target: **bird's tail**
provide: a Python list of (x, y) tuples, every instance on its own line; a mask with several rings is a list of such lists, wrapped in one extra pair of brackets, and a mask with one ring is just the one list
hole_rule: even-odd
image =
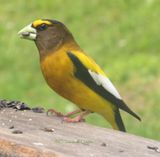
[(110, 123), (113, 129), (121, 131), (126, 132), (126, 130), (120, 114), (120, 112), (118, 108), (114, 108), (113, 110), (108, 113), (104, 113), (102, 114), (105, 119)]
[(115, 129), (118, 130), (125, 132), (126, 132), (126, 130), (122, 119), (120, 113), (119, 109), (116, 109), (115, 112), (114, 116), (115, 120), (115, 124), (111, 126)]

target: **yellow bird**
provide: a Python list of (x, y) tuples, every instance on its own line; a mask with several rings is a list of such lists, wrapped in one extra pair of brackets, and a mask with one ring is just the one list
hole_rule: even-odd
[[(65, 98), (76, 104), (80, 109), (63, 116), (64, 120), (68, 122), (78, 122), (83, 120), (85, 116), (91, 113), (95, 112), (103, 116), (112, 126), (115, 130), (125, 131), (125, 127), (122, 120), (119, 109), (123, 110), (140, 120), (139, 116), (136, 115), (125, 103), (116, 89), (100, 67), (88, 56), (84, 52), (77, 43), (71, 33), (64, 24), (60, 22), (55, 20), (43, 19), (39, 19), (25, 27), (18, 33), (21, 38), (32, 40), (34, 41), (39, 51), (41, 69), (44, 77), (51, 88), (60, 95)], [(70, 116), (75, 114), (80, 113), (72, 119)], [(53, 110), (49, 111), (54, 112), (59, 115), (63, 115)]]

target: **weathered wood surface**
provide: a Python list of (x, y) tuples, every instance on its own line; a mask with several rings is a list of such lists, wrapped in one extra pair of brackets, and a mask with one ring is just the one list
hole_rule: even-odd
[(0, 111), (0, 156), (15, 157), (79, 157), (136, 157), (160, 157), (160, 142), (136, 136), (125, 133), (120, 132), (109, 129), (101, 128), (83, 123), (78, 123), (74, 124), (62, 122), (62, 119), (57, 117), (49, 117), (44, 113), (35, 113), (31, 111), (16, 111), (12, 109), (4, 109)]

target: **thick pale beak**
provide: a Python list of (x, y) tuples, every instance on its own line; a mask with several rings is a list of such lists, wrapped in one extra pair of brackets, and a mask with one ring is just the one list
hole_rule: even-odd
[(25, 27), (21, 30), (18, 32), (18, 34), (21, 38), (26, 39), (32, 40), (36, 40), (37, 32), (35, 28), (34, 29), (30, 23), (29, 25)]

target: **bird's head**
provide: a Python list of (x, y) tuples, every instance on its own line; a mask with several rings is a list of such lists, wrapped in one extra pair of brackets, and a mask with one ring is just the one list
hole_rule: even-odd
[(58, 48), (60, 45), (70, 41), (74, 40), (72, 35), (63, 23), (60, 22), (55, 20), (41, 19), (37, 20), (36, 20), (32, 23), (26, 26), (21, 30), (18, 33), (21, 38), (30, 40), (35, 41), (36, 44), (38, 49), (39, 49), (40, 53), (44, 53), (44, 52), (52, 50)]

